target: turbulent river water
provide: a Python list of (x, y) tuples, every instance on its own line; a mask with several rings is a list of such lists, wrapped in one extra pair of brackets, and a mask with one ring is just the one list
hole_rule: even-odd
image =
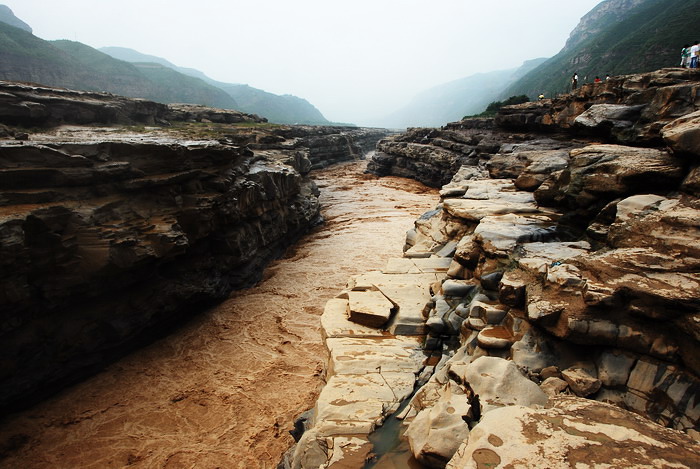
[(0, 424), (0, 468), (252, 468), (273, 469), (293, 440), (289, 434), (297, 415), (312, 406), (323, 383), (325, 354), (319, 331), (319, 318), (326, 301), (336, 295), (351, 275), (382, 268), (389, 257), (401, 256), (405, 233), (419, 215), (435, 206), (437, 192), (411, 180), (389, 177), (379, 179), (363, 173), (365, 162), (352, 162), (313, 173), (321, 192), (322, 210), (326, 221), (266, 269), (263, 280), (255, 287), (234, 293), (227, 301), (202, 314), (171, 335), (110, 365), (97, 375), (28, 410), (5, 418)]

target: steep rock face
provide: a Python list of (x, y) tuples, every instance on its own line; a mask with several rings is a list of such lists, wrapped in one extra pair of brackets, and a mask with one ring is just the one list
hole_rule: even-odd
[(212, 143), (192, 146), (103, 142), (37, 146), (7, 144), (0, 146), (1, 178), (3, 187), (0, 247), (2, 254), (2, 352), (5, 357), (0, 375), (4, 384), (0, 402), (4, 406), (21, 397), (94, 366), (156, 327), (165, 327), (210, 302), (225, 298), (231, 289), (253, 283), (260, 276), (263, 265), (319, 219), (314, 186), (295, 169), (272, 158), (261, 158), (249, 150)]
[[(20, 113), (23, 124), (44, 126), (42, 133), (30, 133), (7, 127), (7, 135), (23, 136), (21, 140), (0, 140), (0, 354), (0, 408), (4, 411), (54, 391), (59, 387), (94, 370), (116, 356), (163, 333), (215, 301), (226, 298), (232, 289), (249, 286), (260, 278), (264, 265), (320, 220), (317, 188), (307, 175), (312, 168), (363, 157), (363, 150), (353, 141), (356, 136), (366, 145), (386, 135), (383, 131), (363, 129), (236, 125), (241, 119), (261, 123), (255, 116), (195, 106), (167, 106), (103, 94), (93, 94), (20, 85), (6, 85), (3, 123), (16, 124), (11, 110), (40, 108), (41, 113)], [(136, 131), (114, 127), (45, 127), (52, 122), (83, 123), (104, 114), (108, 117), (98, 123), (154, 123), (166, 118), (181, 121), (175, 126)]]
[(583, 17), (577, 26), (571, 33), (569, 38), (565, 46), (564, 51), (572, 48), (589, 38), (596, 35), (610, 24), (620, 20), (632, 9), (646, 2), (648, 0), (608, 0), (602, 2)]

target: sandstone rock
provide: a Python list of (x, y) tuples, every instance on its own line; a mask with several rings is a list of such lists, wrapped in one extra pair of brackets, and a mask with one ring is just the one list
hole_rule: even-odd
[(375, 338), (328, 338), (326, 342), (329, 352), (329, 360), (328, 369), (329, 374), (355, 374), (376, 373), (379, 368), (382, 373), (392, 372), (399, 373), (409, 373), (421, 368), (424, 358), (420, 348), (420, 339), (411, 337), (393, 337), (389, 336), (379, 340)]
[[(644, 191), (651, 185), (658, 191), (674, 189), (679, 184), (683, 176), (682, 163), (679, 159), (659, 150), (644, 148), (637, 148), (614, 145), (593, 145), (588, 147), (571, 151), (571, 164), (565, 172), (565, 177), (560, 176), (553, 184), (559, 194), (548, 198), (566, 200), (570, 206), (585, 209), (611, 200), (616, 197), (625, 196)], [(535, 198), (541, 203), (547, 202), (536, 193)]]
[(667, 145), (671, 148), (674, 153), (683, 154), (687, 154), (695, 156), (700, 156), (700, 111), (696, 111), (679, 118), (665, 125), (661, 130), (661, 135)]
[(578, 126), (594, 130), (599, 129), (606, 133), (612, 128), (625, 128), (632, 127), (634, 123), (640, 118), (641, 110), (646, 106), (642, 105), (631, 106), (629, 105), (609, 104), (594, 104), (586, 111), (575, 118), (574, 124)]
[(445, 280), (442, 285), (442, 289), (443, 293), (447, 296), (463, 297), (469, 294), (475, 287), (474, 283), (467, 281)]
[(519, 273), (514, 270), (505, 273), (501, 279), (498, 286), (499, 297), (498, 298), (501, 303), (505, 305), (517, 308), (521, 307), (525, 303), (526, 289), (525, 281), (521, 280)]
[(481, 408), (481, 416), (499, 407), (513, 405), (538, 406), (546, 404), (547, 397), (537, 385), (523, 376), (512, 361), (494, 357), (480, 357), (472, 362), (466, 369), (462, 377), (479, 397)]
[(544, 380), (540, 385), (540, 387), (547, 396), (551, 398), (563, 393), (570, 385), (564, 380), (560, 378), (556, 377), (549, 377)]
[(390, 274), (375, 272), (371, 272), (354, 278), (354, 286), (371, 286), (378, 289), (385, 297), (398, 306), (398, 310), (386, 327), (390, 333), (398, 335), (425, 335), (425, 319), (423, 314), (426, 304), (431, 301), (430, 292), (430, 286), (445, 277), (443, 273)]
[(328, 301), (325, 306), (324, 311), (321, 317), (321, 331), (324, 339), (336, 337), (383, 337), (386, 333), (373, 327), (365, 326), (352, 322), (348, 318), (347, 313), (349, 306), (347, 299), (339, 298), (335, 298)]
[[(674, 467), (690, 469), (700, 464), (700, 454), (696, 441), (680, 432), (664, 428), (649, 422), (634, 414), (610, 405), (573, 397), (552, 398), (550, 406), (545, 409), (534, 409), (518, 406), (511, 406), (495, 410), (485, 415), (447, 465), (448, 469), (458, 469), (474, 467), (544, 467), (556, 469), (588, 465), (642, 469), (648, 467), (651, 460), (656, 467)], [(591, 435), (596, 437), (586, 438), (581, 435)]]
[(555, 225), (549, 216), (524, 216), (510, 213), (505, 215), (484, 217), (474, 231), (475, 240), (481, 243), (483, 250), (489, 254), (504, 257), (514, 250), (516, 246), (523, 243), (539, 241), (552, 237), (555, 229)]
[(307, 469), (323, 467), (359, 467), (368, 459), (372, 446), (366, 438), (355, 436), (325, 437), (313, 429), (304, 434), (298, 444), (290, 466), (294, 469)]
[(348, 317), (352, 322), (371, 327), (380, 328), (388, 321), (395, 306), (379, 291), (370, 290), (358, 291), (353, 290), (348, 293)]
[(523, 244), (517, 261), (520, 267), (533, 274), (546, 273), (548, 267), (552, 266), (552, 264), (559, 263), (578, 256), (587, 254), (591, 248), (590, 243), (583, 241), (578, 242), (535, 242)]
[(525, 333), (521, 339), (514, 343), (511, 349), (511, 354), (513, 362), (520, 368), (536, 372), (548, 367), (559, 363), (560, 357), (558, 351), (553, 347), (550, 337), (537, 328), (531, 327)]
[(456, 384), (451, 382), (444, 387), (438, 400), (434, 405), (419, 412), (410, 424), (404, 435), (408, 439), (411, 450), (416, 459), (429, 467), (442, 468), (452, 457), (463, 441), (469, 435), (469, 428), (465, 420), (473, 414), (467, 394)]
[(480, 331), (477, 337), (477, 341), (480, 347), (487, 349), (504, 349), (510, 347), (514, 340), (511, 332), (501, 326), (488, 326)]
[(694, 166), (688, 174), (683, 182), (681, 187), (683, 191), (698, 196), (700, 195), (700, 166)]
[(586, 397), (598, 391), (601, 386), (601, 381), (595, 377), (590, 375), (586, 370), (574, 368), (570, 368), (562, 371), (562, 377), (568, 384), (573, 392), (577, 395), (582, 397)]
[(532, 302), (527, 305), (527, 311), (528, 319), (535, 323), (543, 325), (553, 325), (558, 321), (559, 317), (565, 308), (565, 305), (556, 303), (552, 303), (548, 301), (541, 300), (539, 301)]
[(625, 386), (629, 378), (631, 369), (635, 362), (635, 357), (617, 350), (603, 352), (597, 361), (598, 377), (603, 385), (609, 387)]

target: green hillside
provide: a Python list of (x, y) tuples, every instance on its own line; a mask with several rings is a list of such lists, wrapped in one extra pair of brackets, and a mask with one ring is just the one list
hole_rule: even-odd
[(532, 100), (541, 92), (550, 97), (568, 91), (570, 87), (570, 78), (575, 71), (579, 76), (579, 84), (592, 81), (597, 76), (629, 74), (655, 70), (660, 68), (677, 66), (680, 62), (680, 51), (683, 45), (698, 39), (697, 20), (700, 16), (700, 0), (647, 0), (632, 8), (621, 18), (610, 19), (610, 15), (602, 17), (596, 27), (600, 31), (565, 49), (501, 93), (500, 98), (526, 93)]
[(235, 84), (219, 82), (208, 77), (203, 73), (195, 69), (180, 67), (173, 64), (166, 59), (141, 53), (132, 49), (117, 47), (107, 47), (99, 49), (117, 59), (131, 62), (145, 62), (156, 63), (189, 76), (200, 78), (210, 85), (220, 88), (237, 101), (238, 109), (244, 112), (255, 114), (265, 117), (271, 122), (285, 124), (310, 124), (325, 125), (330, 123), (321, 112), (306, 100), (292, 95), (277, 95), (243, 84)]
[(221, 83), (217, 82), (218, 86), (232, 96), (238, 102), (241, 111), (260, 115), (265, 117), (271, 122), (286, 124), (304, 124), (319, 125), (330, 124), (317, 108), (304, 99), (291, 95), (277, 95), (245, 85)]

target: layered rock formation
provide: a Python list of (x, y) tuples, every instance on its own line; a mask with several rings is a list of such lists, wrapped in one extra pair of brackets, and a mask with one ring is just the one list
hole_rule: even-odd
[[(260, 278), (264, 265), (320, 220), (317, 189), (308, 176), (310, 169), (364, 155), (353, 139), (356, 135), (363, 144), (384, 134), (362, 129), (264, 126), (256, 116), (192, 106), (166, 106), (140, 100), (15, 84), (4, 84), (0, 106), (3, 123), (43, 126), (41, 133), (28, 133), (20, 128), (8, 128), (6, 133), (22, 139), (0, 140), (0, 305), (2, 330), (0, 370), (0, 408), (5, 409), (44, 394), (96, 368), (144, 340), (155, 338), (212, 302), (226, 298), (232, 289), (249, 285)], [(155, 124), (167, 122), (173, 126), (131, 131), (117, 127), (45, 127), (52, 123)], [(227, 125), (243, 120), (248, 126)]]
[[(700, 436), (700, 259), (700, 205), (698, 185), (700, 74), (664, 69), (652, 74), (617, 78), (605, 84), (587, 86), (570, 96), (505, 108), (495, 121), (463, 121), (438, 129), (416, 129), (381, 142), (370, 166), (375, 172), (413, 177), (434, 186), (442, 185), (440, 205), (420, 218), (407, 236), (404, 259), (384, 268), (383, 275), (398, 271), (418, 275), (426, 262), (444, 268), (436, 281), (425, 281), (421, 288), (430, 297), (423, 305), (411, 303), (409, 310), (421, 310), (425, 329), (392, 330), (393, 323), (405, 313), (401, 295), (380, 282), (359, 281), (361, 295), (377, 289), (395, 306), (387, 313), (376, 301), (360, 309), (352, 298), (356, 281), (325, 312), (361, 325), (344, 326), (343, 335), (378, 337), (372, 343), (359, 344), (343, 359), (326, 338), (331, 353), (328, 384), (289, 465), (293, 467), (342, 467), (346, 455), (371, 457), (371, 427), (381, 425), (409, 392), (408, 383), (379, 382), (392, 390), (382, 399), (363, 382), (371, 371), (351, 362), (375, 355), (379, 344), (423, 334), (423, 358), (418, 351), (389, 353), (393, 368), (413, 369), (417, 391), (400, 415), (412, 457), (427, 467), (571, 467), (578, 464), (602, 464), (606, 467), (696, 467), (700, 462), (697, 440)], [(339, 376), (338, 363), (342, 363), (343, 387), (353, 393), (352, 406), (340, 399), (323, 399)], [(374, 467), (392, 467), (388, 456), (381, 456)], [(322, 324), (329, 338), (332, 331), (327, 320)], [(365, 426), (354, 425), (361, 413)], [(600, 447), (617, 449), (601, 455)], [(432, 364), (436, 372), (426, 381)]]

